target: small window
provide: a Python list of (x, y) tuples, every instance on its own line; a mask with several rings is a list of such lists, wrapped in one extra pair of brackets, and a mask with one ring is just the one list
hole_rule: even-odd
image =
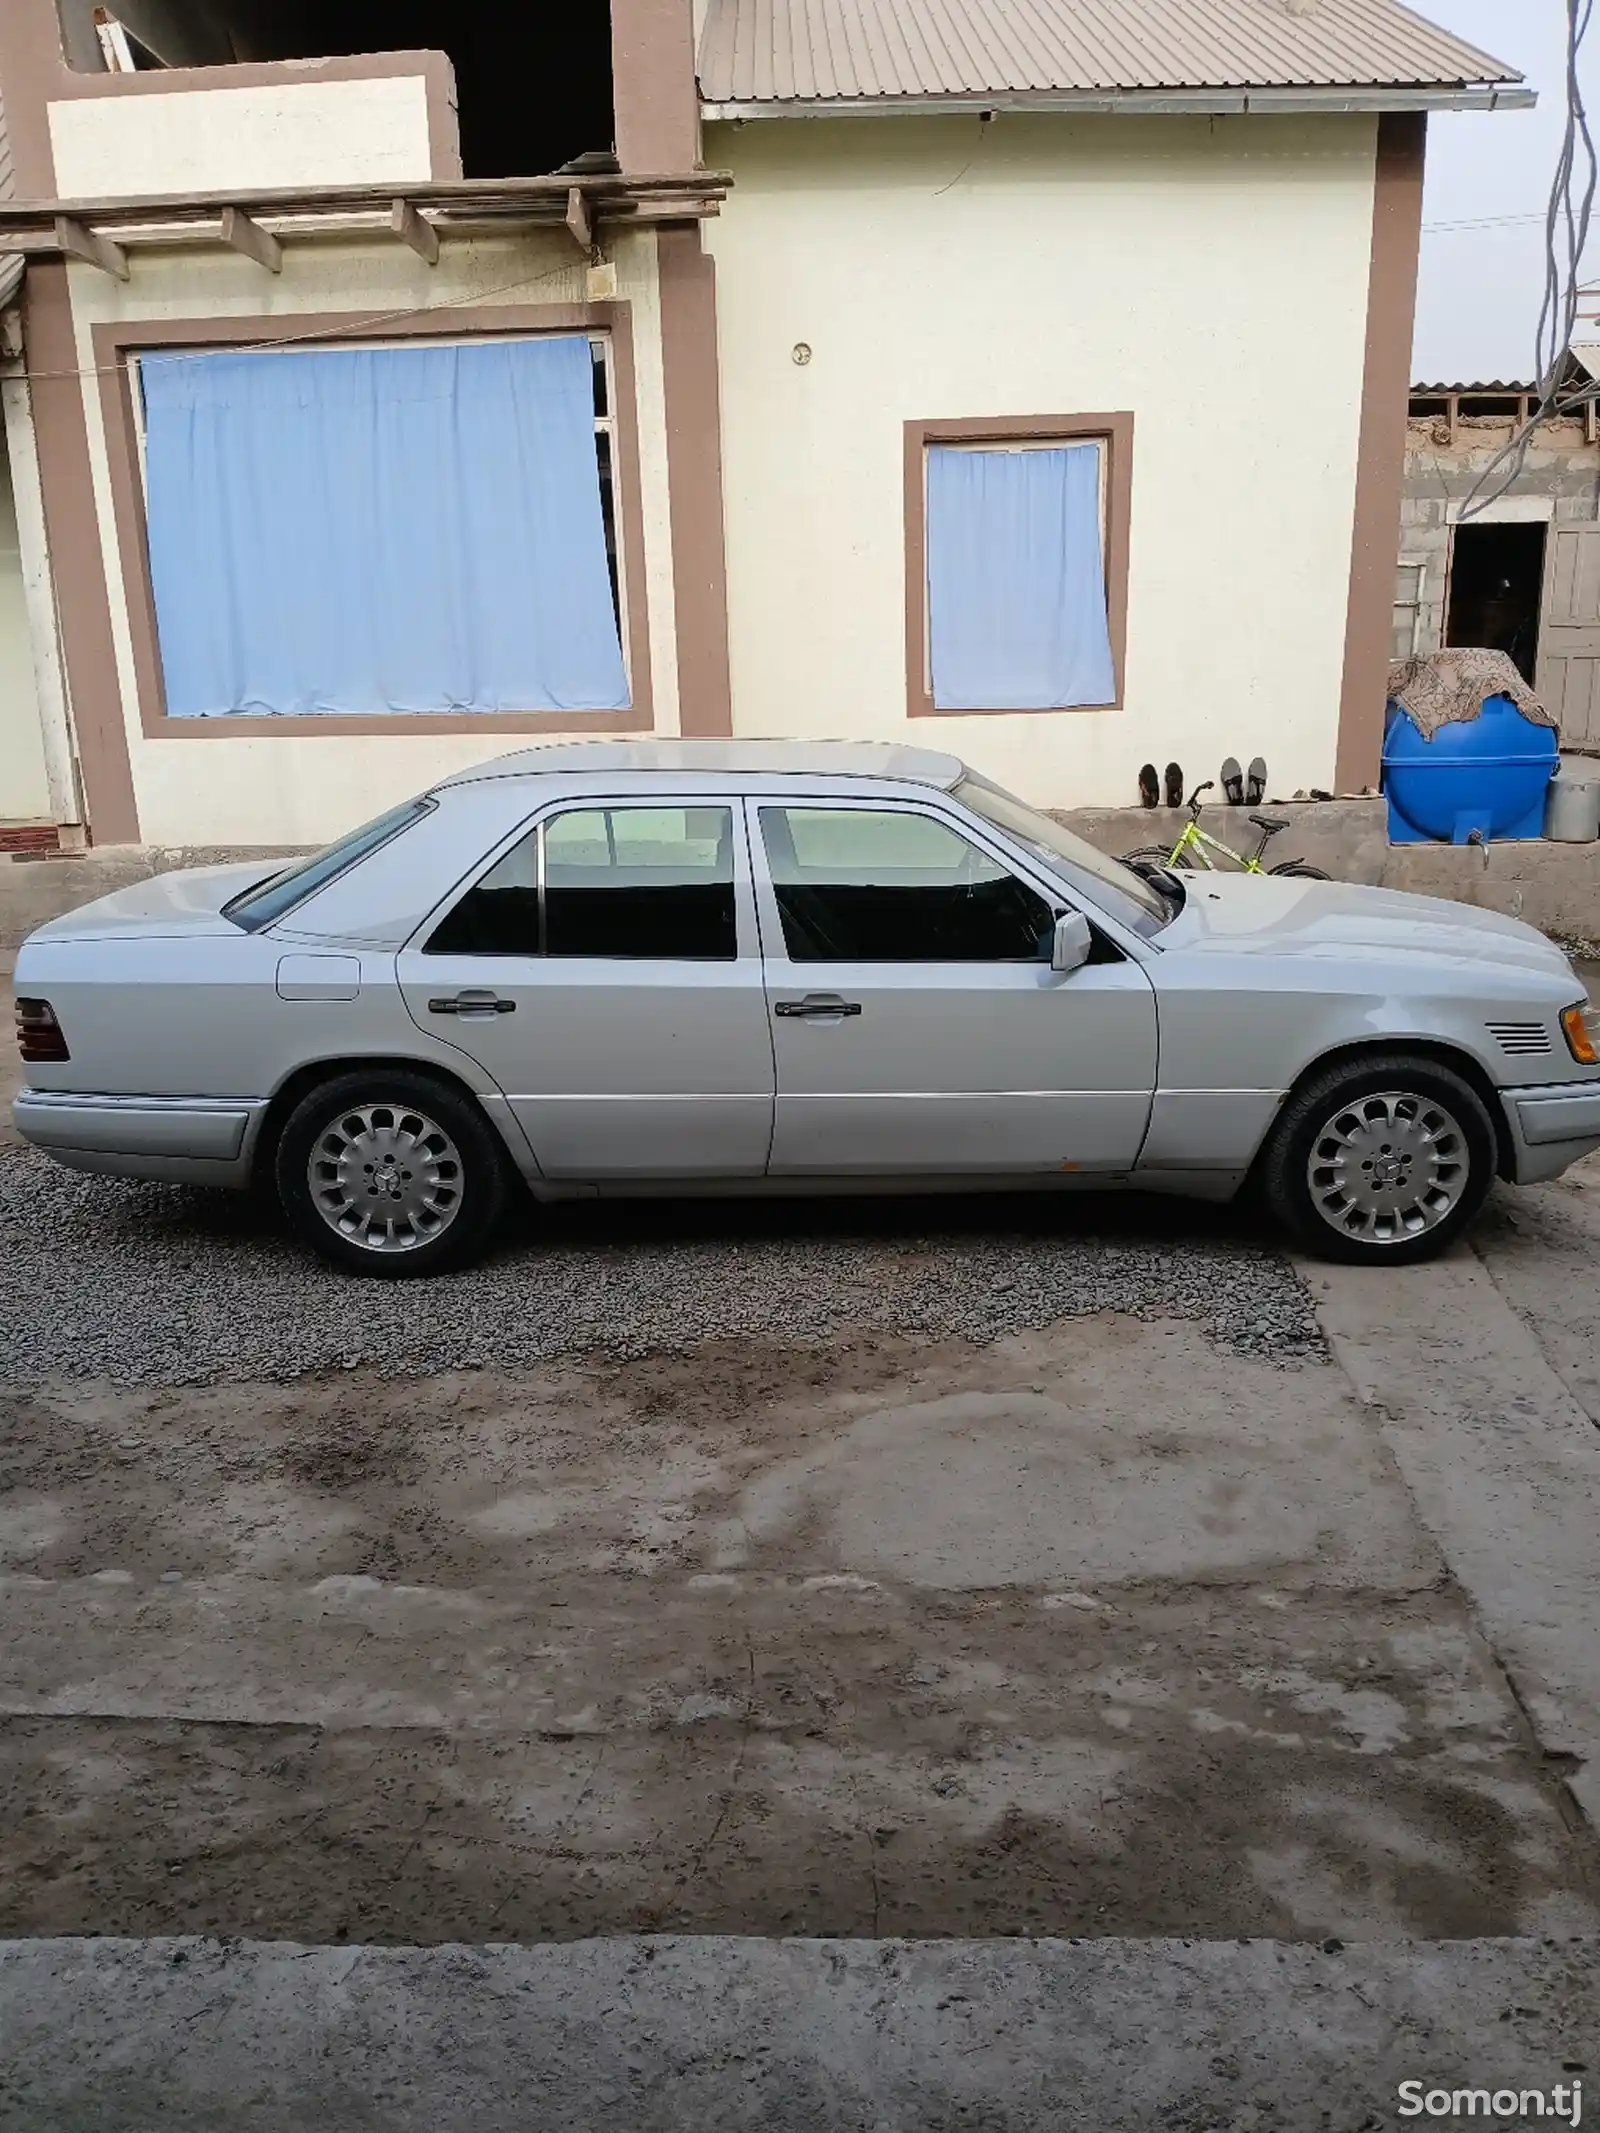
[(1105, 539), (1107, 450), (1103, 439), (1068, 442), (929, 446), (926, 467), (927, 682), (935, 711), (1000, 710), (1027, 711), (1112, 705), (1117, 693), (1109, 614)]
[(732, 813), (727, 807), (678, 806), (572, 810), (550, 818), (494, 866), (441, 923), (426, 946), (429, 953), (666, 960), (734, 960), (737, 954)]
[(416, 822), (437, 804), (429, 797), (410, 801), (389, 811), (316, 854), (273, 875), (225, 905), (221, 914), (246, 932), (260, 932)]
[(791, 962), (1046, 962), (1050, 960), (1054, 916), (1046, 901), (950, 826), (911, 811), (763, 807), (759, 814), (787, 951)]

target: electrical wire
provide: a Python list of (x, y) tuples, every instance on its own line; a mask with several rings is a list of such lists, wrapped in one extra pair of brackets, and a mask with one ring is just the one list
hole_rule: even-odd
[(1600, 177), (1600, 162), (1584, 104), (1579, 62), (1596, 0), (1567, 0), (1566, 117), (1562, 143), (1545, 217), (1545, 284), (1535, 337), (1534, 375), (1538, 399), (1525, 424), (1483, 468), (1458, 513), (1459, 522), (1477, 516), (1509, 491), (1523, 472), (1534, 437), (1544, 424), (1600, 401), (1600, 381), (1570, 379), (1572, 343), (1577, 332), (1581, 266)]
[(1545, 222), (1546, 210), (1531, 212), (1427, 222), (1420, 225), (1424, 234), (1442, 234)]

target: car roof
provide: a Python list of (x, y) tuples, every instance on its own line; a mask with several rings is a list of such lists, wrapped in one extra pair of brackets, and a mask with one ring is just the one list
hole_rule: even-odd
[(528, 748), (466, 769), (440, 781), (440, 788), (502, 778), (649, 773), (771, 776), (784, 775), (873, 778), (925, 784), (949, 791), (965, 774), (965, 765), (955, 756), (894, 743), (772, 740), (661, 739), (632, 742), (610, 741), (564, 743)]

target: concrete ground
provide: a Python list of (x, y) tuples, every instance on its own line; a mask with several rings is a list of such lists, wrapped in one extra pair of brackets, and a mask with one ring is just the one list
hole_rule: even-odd
[[(1552, 1186), (1498, 1195), (1471, 1249), (1397, 1277), (1305, 1268), (1329, 1344), (1285, 1359), (1235, 1352), (1190, 1318), (1094, 1311), (973, 1341), (862, 1321), (823, 1345), (769, 1332), (626, 1361), (578, 1351), (504, 1377), (487, 1368), (396, 1380), (372, 1364), (275, 1385), (73, 1382), (38, 1370), (14, 1330), (1, 1405), (0, 1556), (8, 1633), (0, 1657), (0, 2128), (513, 2126), (535, 2092), (549, 2126), (1354, 2128), (1390, 2124), (1400, 2078), (1551, 2086), (1587, 2066), (1600, 2009), (1600, 1639), (1599, 1165)], [(1165, 1208), (1158, 1229), (1174, 1268), (1212, 1245), (1225, 1214)], [(858, 1245), (862, 1297), (904, 1245), (892, 1214)], [(1060, 1219), (1088, 1248), (1126, 1216), (1086, 1201)]]

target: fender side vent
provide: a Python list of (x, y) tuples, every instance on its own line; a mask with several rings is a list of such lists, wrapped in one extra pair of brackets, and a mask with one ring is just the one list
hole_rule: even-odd
[(1493, 1022), (1486, 1025), (1504, 1053), (1513, 1057), (1547, 1055), (1553, 1050), (1551, 1035), (1547, 1026), (1539, 1022)]

